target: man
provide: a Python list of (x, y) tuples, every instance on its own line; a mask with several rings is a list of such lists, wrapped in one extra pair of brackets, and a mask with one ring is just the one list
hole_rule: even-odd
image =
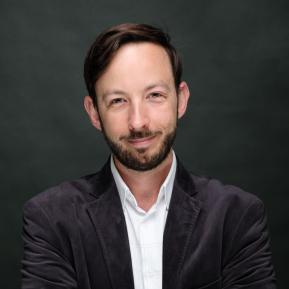
[(256, 197), (232, 186), (223, 185), (219, 181), (189, 174), (176, 157), (171, 147), (176, 134), (177, 120), (184, 115), (188, 103), (189, 91), (187, 84), (181, 80), (181, 62), (166, 33), (152, 26), (135, 24), (123, 24), (102, 32), (92, 45), (85, 61), (85, 79), (89, 94), (84, 99), (84, 106), (94, 127), (102, 132), (112, 152), (111, 157), (100, 172), (69, 182), (63, 183), (42, 193), (28, 201), (24, 207), (24, 227), (23, 231), (24, 247), (22, 289), (40, 288), (117, 289), (157, 289), (228, 288), (267, 289), (276, 288), (263, 203)]

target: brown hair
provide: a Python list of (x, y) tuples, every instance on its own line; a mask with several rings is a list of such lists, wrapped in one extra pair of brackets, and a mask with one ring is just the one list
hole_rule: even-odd
[(166, 50), (170, 59), (176, 88), (177, 90), (181, 80), (182, 70), (182, 66), (180, 58), (171, 43), (169, 35), (159, 28), (145, 24), (136, 24), (126, 23), (115, 26), (104, 31), (98, 36), (90, 48), (85, 59), (84, 68), (84, 76), (87, 89), (89, 94), (92, 98), (95, 105), (97, 105), (95, 89), (95, 84), (100, 77), (104, 72), (112, 60), (112, 59), (120, 47), (125, 44), (135, 42), (151, 42), (161, 46)]

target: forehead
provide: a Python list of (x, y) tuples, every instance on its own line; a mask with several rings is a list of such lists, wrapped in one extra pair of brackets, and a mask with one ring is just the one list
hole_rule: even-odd
[(167, 51), (161, 46), (153, 43), (145, 42), (138, 43), (131, 43), (123, 45), (115, 54), (107, 68), (103, 74), (98, 80), (96, 84), (96, 89), (101, 90), (104, 86), (119, 85), (127, 87), (147, 85), (152, 82), (160, 81), (168, 83), (173, 82), (173, 76), (171, 63)]
[(121, 46), (116, 52), (111, 62), (115, 62), (119, 61), (119, 59), (135, 57), (140, 57), (141, 59), (146, 58), (159, 57), (164, 58), (161, 60), (168, 60), (169, 62), (169, 58), (167, 52), (163, 46), (150, 42), (131, 42), (133, 43), (128, 43)]

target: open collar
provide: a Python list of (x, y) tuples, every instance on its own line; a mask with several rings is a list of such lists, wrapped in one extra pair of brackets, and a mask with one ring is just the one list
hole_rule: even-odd
[[(115, 165), (113, 158), (111, 154), (110, 161), (110, 166), (112, 174), (113, 177), (119, 194), (123, 209), (124, 209), (125, 205), (128, 200), (128, 197), (132, 204), (133, 202), (133, 206), (137, 207), (137, 203), (135, 198), (133, 194), (128, 187), (120, 175)], [(163, 197), (164, 199), (167, 210), (169, 207), (170, 201), (173, 189), (173, 186), (176, 173), (177, 163), (176, 157), (174, 151), (172, 151), (173, 155), (173, 160), (171, 166), (171, 167), (167, 176), (160, 188), (158, 196), (156, 203), (160, 202)]]
[[(113, 289), (133, 289), (134, 287), (132, 268), (128, 236), (125, 219), (119, 194), (110, 167), (110, 162), (108, 161), (100, 172), (96, 177), (92, 193), (95, 197), (95, 201), (88, 204), (87, 210), (91, 220), (94, 225), (95, 231), (101, 245), (108, 270)], [(189, 242), (196, 224), (201, 207), (201, 202), (194, 197), (196, 193), (194, 184), (190, 175), (177, 158), (177, 166), (176, 175), (163, 237), (163, 289), (177, 289), (180, 283), (179, 280), (181, 271)]]

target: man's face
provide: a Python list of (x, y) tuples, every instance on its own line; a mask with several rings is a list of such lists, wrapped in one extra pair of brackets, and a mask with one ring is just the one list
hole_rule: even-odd
[[(173, 143), (175, 135), (178, 116), (181, 117), (184, 111), (178, 111), (178, 99), (173, 76), (170, 60), (165, 50), (160, 46), (150, 43), (132, 43), (127, 44), (120, 48), (109, 65), (104, 74), (100, 77), (95, 86), (97, 98), (98, 109), (95, 113), (96, 119), (92, 119), (92, 123), (99, 129), (103, 131), (106, 140), (116, 158), (125, 166), (131, 169), (139, 171), (143, 171), (152, 169), (160, 164), (167, 157)], [(181, 101), (187, 103), (188, 96), (184, 99), (181, 92)], [(179, 87), (182, 92), (182, 86), (188, 87), (183, 82)]]

